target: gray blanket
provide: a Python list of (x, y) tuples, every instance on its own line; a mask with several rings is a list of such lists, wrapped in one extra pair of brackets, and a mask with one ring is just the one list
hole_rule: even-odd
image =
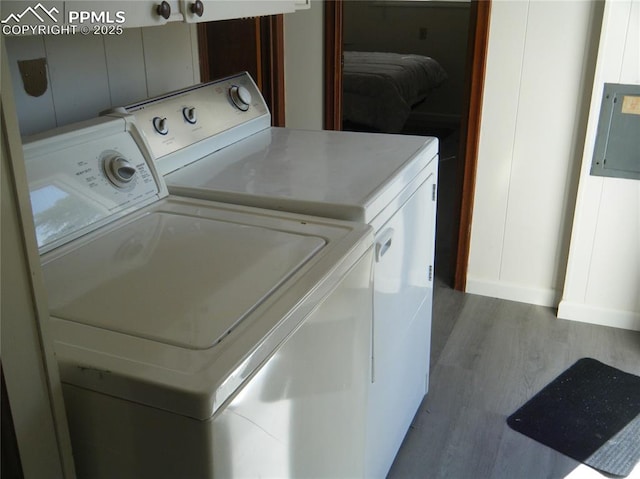
[(343, 73), (343, 119), (352, 122), (371, 127), (381, 132), (396, 133), (401, 130), (409, 115), (413, 106), (423, 100), (430, 91), (446, 80), (447, 74), (437, 61), (429, 57), (411, 54), (345, 51)]

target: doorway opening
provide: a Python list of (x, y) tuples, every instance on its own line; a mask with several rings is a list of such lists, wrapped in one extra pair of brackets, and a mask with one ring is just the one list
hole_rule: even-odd
[[(461, 112), (456, 131), (458, 136), (443, 144), (446, 149), (444, 155), (453, 163), (443, 166), (441, 162), (439, 184), (438, 229), (436, 244), (436, 275), (440, 269), (441, 278), (456, 289), (465, 291), (470, 239), (470, 234), (479, 134), (491, 4), (490, 0), (472, 0), (469, 7), (466, 56), (461, 103)], [(343, 129), (343, 95), (342, 72), (345, 44), (345, 0), (332, 0), (325, 3), (325, 129), (339, 130)], [(378, 2), (377, 8), (388, 8)]]

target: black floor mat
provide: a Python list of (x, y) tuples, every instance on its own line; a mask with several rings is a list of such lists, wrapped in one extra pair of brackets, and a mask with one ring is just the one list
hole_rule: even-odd
[(543, 389), (506, 420), (511, 428), (536, 440), (564, 454), (603, 472), (619, 476), (627, 476), (640, 459), (640, 377), (621, 371), (590, 358), (582, 358)]

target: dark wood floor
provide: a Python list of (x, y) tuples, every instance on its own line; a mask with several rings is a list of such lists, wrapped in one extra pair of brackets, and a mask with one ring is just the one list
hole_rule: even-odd
[[(506, 418), (540, 389), (580, 358), (591, 357), (628, 372), (640, 375), (640, 333), (556, 319), (554, 309), (467, 294), (453, 290), (440, 280), (435, 291), (433, 322), (430, 391), (419, 410), (391, 469), (389, 478), (445, 478), (449, 479), (494, 478), (600, 478), (604, 476), (583, 465), (510, 429), (506, 424)], [(640, 465), (629, 477), (640, 478)]]

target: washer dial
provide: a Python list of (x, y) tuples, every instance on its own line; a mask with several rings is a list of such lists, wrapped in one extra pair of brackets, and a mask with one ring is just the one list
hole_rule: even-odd
[(137, 173), (137, 169), (131, 163), (131, 162), (116, 152), (110, 152), (105, 156), (103, 166), (105, 174), (111, 183), (118, 188), (123, 189), (130, 187), (132, 185), (132, 181)]

